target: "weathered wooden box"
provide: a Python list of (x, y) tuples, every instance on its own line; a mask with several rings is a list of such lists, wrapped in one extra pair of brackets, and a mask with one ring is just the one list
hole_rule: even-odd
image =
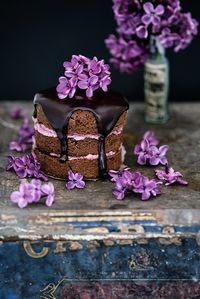
[[(56, 192), (56, 201), (51, 209), (39, 204), (20, 210), (9, 201), (10, 193), (18, 187), (19, 181), (14, 174), (5, 172), (5, 156), (8, 152), (8, 143), (15, 133), (11, 124), (6, 121), (9, 110), (9, 103), (4, 103), (0, 109), (0, 134), (4, 144), (0, 162), (0, 281), (0, 298), (12, 299), (59, 298), (101, 299), (164, 298), (200, 298), (200, 171), (200, 161), (199, 157), (200, 149), (200, 104), (190, 104), (174, 105), (170, 122), (164, 126), (148, 126), (143, 123), (142, 106), (135, 104), (131, 109), (125, 139), (127, 152), (126, 163), (132, 167), (151, 177), (154, 176), (152, 167), (136, 168), (135, 158), (132, 153), (133, 144), (137, 142), (147, 128), (151, 128), (158, 135), (162, 142), (170, 145), (169, 159), (173, 167), (183, 172), (189, 183), (188, 187), (175, 186), (166, 188), (162, 187), (163, 195), (148, 202), (141, 202), (139, 198), (132, 195), (128, 197), (122, 202), (116, 201), (111, 195), (112, 183), (107, 181), (101, 182), (88, 182), (85, 190), (66, 191), (63, 181), (54, 181)], [(25, 107), (31, 111), (31, 103)]]

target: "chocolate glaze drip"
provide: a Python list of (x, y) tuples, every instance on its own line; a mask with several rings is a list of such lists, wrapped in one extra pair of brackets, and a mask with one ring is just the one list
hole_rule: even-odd
[(56, 88), (55, 87), (42, 91), (36, 94), (34, 100), (35, 107), (34, 116), (36, 119), (37, 115), (37, 110), (36, 108), (37, 104), (41, 105), (44, 113), (49, 122), (54, 129), (56, 131), (61, 144), (61, 154), (60, 161), (63, 162), (67, 161), (68, 157), (67, 132), (68, 132), (68, 123), (71, 116), (75, 111), (80, 110), (88, 111), (92, 112), (96, 119), (98, 131), (100, 135), (98, 148), (99, 154), (99, 175), (102, 179), (107, 175), (106, 171), (107, 167), (106, 163), (105, 142), (105, 138), (113, 129), (122, 113), (128, 110), (129, 106), (127, 101), (118, 93), (112, 91), (104, 92), (100, 90), (96, 90), (92, 99), (88, 99), (85, 94), (85, 91), (79, 90), (75, 94), (74, 98), (70, 99), (60, 100), (57, 95)]

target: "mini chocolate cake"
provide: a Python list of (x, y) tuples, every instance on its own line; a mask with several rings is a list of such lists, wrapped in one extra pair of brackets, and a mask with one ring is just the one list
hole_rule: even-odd
[(81, 173), (87, 179), (105, 178), (109, 170), (118, 170), (122, 162), (122, 154), (123, 128), (127, 118), (128, 102), (119, 94), (112, 91), (104, 92), (100, 90), (96, 90), (92, 98), (89, 99), (82, 90), (78, 90), (73, 98), (63, 101), (59, 99), (55, 87), (36, 94), (34, 99), (35, 109), (34, 113), (35, 139), (34, 151), (44, 173), (51, 176), (66, 179), (68, 170)]

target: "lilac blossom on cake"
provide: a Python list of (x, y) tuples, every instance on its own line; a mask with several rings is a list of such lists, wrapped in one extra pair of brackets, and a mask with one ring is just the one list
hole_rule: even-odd
[(73, 98), (75, 93), (78, 88), (86, 91), (86, 95), (88, 98), (92, 98), (94, 91), (100, 88), (105, 92), (108, 90), (108, 86), (111, 82), (110, 74), (109, 65), (105, 64), (104, 60), (98, 60), (95, 56), (91, 59), (82, 55), (73, 55), (70, 61), (64, 61), (63, 65), (65, 69), (64, 76), (59, 77), (59, 83), (56, 89), (58, 96), (61, 100), (68, 97)]

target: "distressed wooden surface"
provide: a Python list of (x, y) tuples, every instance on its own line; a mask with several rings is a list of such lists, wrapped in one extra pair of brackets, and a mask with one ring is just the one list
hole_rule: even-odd
[[(133, 154), (133, 147), (141, 138), (144, 132), (148, 129), (153, 130), (160, 140), (162, 144), (168, 144), (170, 148), (168, 156), (171, 165), (177, 170), (181, 171), (189, 182), (188, 187), (177, 186), (169, 187), (162, 186), (162, 195), (147, 202), (142, 202), (138, 196), (130, 195), (120, 202), (115, 200), (111, 192), (113, 184), (108, 181), (87, 182), (85, 190), (75, 190), (69, 191), (65, 190), (65, 181), (52, 180), (55, 186), (56, 198), (55, 204), (49, 209), (44, 204), (31, 205), (27, 208), (22, 210), (18, 209), (15, 205), (10, 202), (9, 198), (12, 191), (18, 189), (20, 181), (14, 173), (5, 171), (6, 160), (5, 156), (9, 154), (8, 145), (10, 141), (16, 139), (16, 128), (20, 123), (10, 119), (9, 114), (17, 105), (22, 105), (30, 116), (33, 110), (32, 103), (14, 103), (4, 102), (0, 104), (0, 134), (1, 138), (0, 142), (1, 146), (0, 161), (0, 208), (1, 212), (0, 219), (0, 238), (3, 239), (9, 238), (36, 239), (40, 236), (47, 239), (51, 236), (62, 239), (76, 238), (75, 234), (86, 236), (97, 234), (108, 238), (112, 237), (106, 227), (102, 230), (84, 231), (82, 227), (74, 228), (73, 221), (82, 222), (85, 218), (89, 221), (98, 220), (102, 227), (105, 221), (109, 222), (121, 222), (126, 220), (133, 223), (137, 223), (140, 219), (154, 221), (157, 225), (170, 226), (182, 225), (189, 226), (198, 226), (200, 217), (200, 104), (189, 103), (175, 104), (171, 105), (171, 119), (167, 125), (149, 125), (144, 123), (143, 110), (143, 104), (132, 104), (129, 113), (129, 120), (125, 132), (125, 145), (127, 152), (125, 164), (135, 169), (141, 170), (142, 174), (154, 178), (154, 168), (145, 166), (141, 167), (136, 165), (136, 158)], [(120, 239), (120, 232), (129, 237), (129, 231), (122, 231), (116, 233)], [(144, 232), (134, 230), (142, 236)], [(66, 229), (67, 227), (68, 237), (66, 235)]]

